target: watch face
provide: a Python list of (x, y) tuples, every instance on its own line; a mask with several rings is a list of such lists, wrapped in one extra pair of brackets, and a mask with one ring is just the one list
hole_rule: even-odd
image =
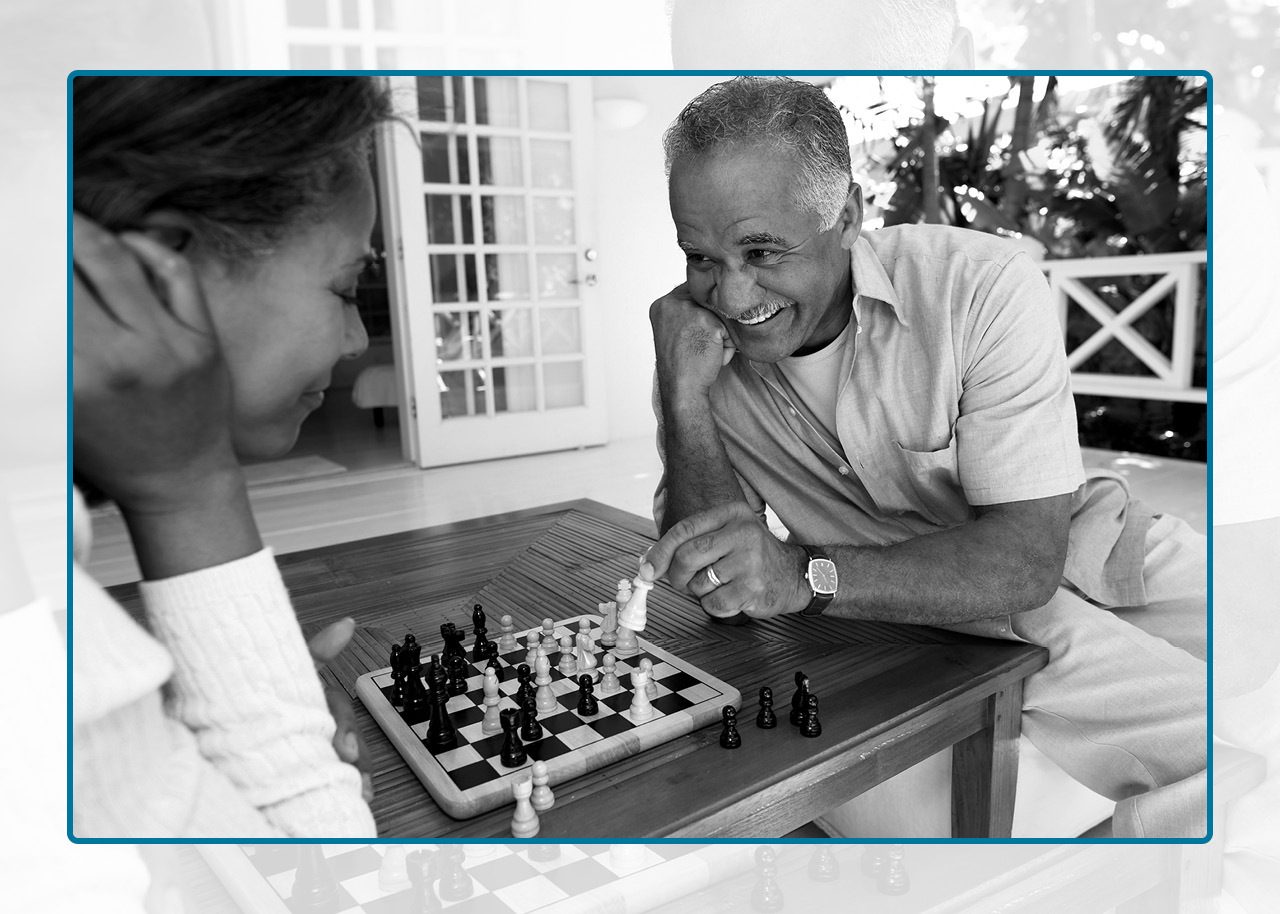
[(838, 579), (836, 565), (829, 559), (812, 559), (808, 565), (810, 587), (818, 594), (833, 594), (837, 591)]

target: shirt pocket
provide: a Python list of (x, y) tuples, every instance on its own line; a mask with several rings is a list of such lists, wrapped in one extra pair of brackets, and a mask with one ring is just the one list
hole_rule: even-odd
[(892, 476), (891, 483), (886, 489), (892, 503), (881, 505), (887, 510), (897, 513), (914, 513), (940, 526), (951, 527), (970, 519), (971, 512), (960, 488), (956, 440), (953, 435), (943, 448), (925, 451), (912, 450), (895, 441), (891, 450), (894, 462), (890, 470)]

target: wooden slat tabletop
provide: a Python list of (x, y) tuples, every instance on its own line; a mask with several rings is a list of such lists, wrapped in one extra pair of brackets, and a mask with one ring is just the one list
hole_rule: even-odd
[[(660, 583), (650, 595), (646, 638), (742, 690), (742, 749), (726, 751), (718, 746), (719, 726), (707, 728), (557, 786), (555, 807), (542, 815), (542, 840), (588, 837), (776, 837), (935, 752), (992, 726), (993, 701), (1046, 662), (1042, 649), (909, 626), (790, 616), (736, 626), (709, 623), (697, 603)], [(492, 621), (509, 612), (520, 629), (589, 611), (611, 598), (618, 578), (634, 576), (637, 557), (653, 542), (655, 531), (650, 521), (585, 500), (299, 552), (278, 558), (306, 634), (350, 614), (360, 626), (353, 645), (323, 676), (354, 695), (354, 680), (365, 671), (386, 666), (390, 644), (414, 631), (427, 654), (439, 650), (439, 625), (447, 619), (469, 628), (472, 603), (481, 603)], [(376, 792), (373, 808), (383, 838), (510, 837), (509, 807), (460, 822), (442, 812), (357, 700), (354, 705), (368, 747)], [(807, 740), (785, 722), (797, 669), (805, 671), (821, 701), (822, 737)], [(783, 721), (775, 731), (755, 728), (758, 689), (770, 685)], [(136, 606), (136, 587), (112, 588), (118, 600)]]

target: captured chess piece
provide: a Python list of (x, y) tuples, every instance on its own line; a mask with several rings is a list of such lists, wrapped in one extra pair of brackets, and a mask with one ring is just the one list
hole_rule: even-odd
[(290, 900), (290, 910), (312, 914), (326, 914), (337, 911), (341, 893), (339, 884), (330, 870), (321, 845), (310, 844), (298, 846), (298, 863)]
[(513, 784), (513, 793), (516, 803), (511, 825), (512, 837), (524, 839), (535, 837), (538, 833), (540, 828), (539, 818), (530, 800), (533, 789), (533, 781), (529, 778), (522, 778)]
[(531, 769), (533, 786), (530, 801), (534, 809), (540, 813), (550, 809), (554, 803), (554, 795), (549, 785), (549, 771), (546, 762), (539, 760), (534, 762)]
[(905, 850), (902, 845), (889, 845), (886, 863), (878, 875), (877, 888), (882, 894), (891, 895), (901, 895), (909, 892), (910, 886), (904, 862)]
[(594, 694), (594, 684), (590, 674), (585, 673), (578, 676), (579, 696), (577, 708), (577, 714), (586, 717), (596, 716), (599, 712), (598, 701)]
[(722, 709), (723, 727), (719, 742), (722, 748), (735, 749), (741, 746), (741, 738), (737, 728), (736, 709), (731, 705), (727, 705)]
[(840, 869), (838, 861), (832, 849), (827, 844), (821, 844), (809, 860), (808, 873), (810, 880), (820, 882), (832, 882), (838, 880), (840, 875)]
[(520, 714), (519, 710), (508, 708), (500, 711), (500, 721), (505, 737), (500, 756), (501, 763), (506, 767), (513, 768), (523, 765), (527, 760), (527, 755), (517, 730)]
[(809, 679), (799, 670), (795, 675), (796, 691), (793, 696), (791, 704), (790, 722), (794, 727), (801, 724), (805, 701), (809, 694)]
[(822, 730), (818, 714), (818, 697), (810, 693), (806, 698), (800, 726), (801, 735), (810, 738), (815, 738), (821, 735)]
[(784, 898), (777, 880), (776, 855), (771, 847), (761, 845), (755, 853), (757, 880), (751, 894), (752, 909), (759, 912), (777, 912), (783, 910)]
[(772, 729), (777, 727), (777, 718), (773, 708), (774, 699), (771, 687), (765, 686), (759, 689), (759, 700), (760, 708), (756, 718), (757, 727), (763, 729)]

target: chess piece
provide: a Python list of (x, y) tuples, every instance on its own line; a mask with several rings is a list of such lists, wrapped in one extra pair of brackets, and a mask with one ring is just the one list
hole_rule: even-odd
[(751, 902), (753, 910), (760, 912), (777, 912), (783, 910), (784, 900), (777, 878), (776, 856), (772, 849), (763, 845), (756, 851), (757, 881), (751, 893)]
[(633, 693), (629, 711), (630, 716), (633, 722), (638, 724), (649, 720), (655, 716), (655, 712), (647, 694), (648, 674), (643, 670), (638, 670), (631, 675)]
[(560, 845), (556, 844), (540, 844), (529, 846), (528, 851), (529, 861), (547, 863), (557, 860), (561, 855)]
[(577, 664), (572, 637), (567, 634), (559, 641), (559, 648), (560, 654), (558, 668), (559, 672), (568, 679), (574, 677), (577, 671)]
[[(495, 653), (491, 654), (488, 659), (486, 665), (486, 673), (492, 670), (499, 682), (505, 681), (505, 672), (500, 657), (496, 652), (496, 644), (495, 646)], [(493, 644), (493, 642), (488, 643)]]
[(839, 879), (840, 871), (838, 860), (829, 845), (821, 844), (811, 857), (808, 867), (808, 873), (810, 880), (820, 882), (832, 882)]
[(402, 667), (402, 649), (400, 644), (393, 644), (390, 651), (389, 662), (392, 679), (392, 686), (387, 698), (393, 706), (402, 707), (404, 703), (404, 671)]
[(722, 748), (735, 749), (741, 747), (741, 738), (737, 728), (736, 709), (731, 705), (727, 705), (722, 709), (723, 727), (719, 742)]
[(386, 894), (398, 892), (410, 886), (410, 880), (406, 860), (408, 853), (408, 848), (403, 845), (387, 845), (379, 869), (379, 889)]
[(513, 793), (516, 803), (511, 825), (512, 837), (524, 839), (531, 838), (538, 834), (540, 827), (539, 817), (530, 800), (533, 788), (533, 784), (531, 778), (524, 778), (513, 784)]
[(516, 673), (518, 685), (517, 691), (515, 696), (518, 704), (521, 704), (521, 697), (523, 693), (533, 694), (534, 688), (532, 680), (532, 671), (529, 665), (521, 663), (517, 668)]
[(618, 619), (620, 627), (625, 628), (637, 633), (643, 631), (647, 623), (647, 595), (653, 588), (654, 584), (637, 575), (632, 582), (632, 594), (620, 611)]
[(458, 845), (448, 845), (437, 851), (437, 868), (439, 876), (437, 886), (440, 898), (443, 902), (456, 903), (470, 898), (474, 891), (474, 882), (471, 876), (467, 874), (462, 865), (465, 859), (465, 849)]
[(886, 861), (884, 850), (881, 846), (872, 846), (865, 849), (861, 857), (860, 866), (864, 875), (873, 878), (877, 878), (883, 869)]
[(600, 642), (606, 649), (612, 647), (616, 642), (617, 616), (617, 604), (612, 601), (598, 603), (598, 610), (602, 619)]
[(619, 875), (625, 875), (640, 869), (644, 864), (646, 857), (646, 849), (643, 844), (633, 843), (616, 843), (610, 845), (609, 860), (609, 868)]
[(421, 664), (421, 645), (417, 642), (416, 637), (411, 633), (407, 633), (404, 642), (402, 649), (403, 659), (406, 670), (411, 666), (415, 666)]
[(757, 727), (763, 729), (772, 729), (777, 727), (777, 718), (773, 708), (773, 693), (769, 686), (760, 687), (759, 696), (760, 709), (756, 719)]
[(596, 646), (590, 630), (590, 622), (584, 618), (580, 623), (578, 633), (575, 638), (577, 667), (577, 675), (587, 674), (591, 676), (593, 682), (597, 682), (601, 675), (598, 668), (598, 662), (595, 654)]
[(598, 701), (594, 694), (594, 684), (589, 674), (583, 674), (578, 677), (579, 691), (579, 699), (577, 707), (577, 713), (585, 717), (596, 716), (599, 712)]
[(415, 666), (405, 671), (406, 680), (404, 684), (404, 699), (403, 712), (406, 718), (420, 720), (428, 714), (434, 702), (424, 683), (424, 669), (420, 666)]
[(803, 673), (798, 671), (795, 675), (796, 691), (793, 696), (791, 704), (790, 723), (794, 726), (800, 725), (804, 707), (804, 703), (809, 693), (809, 680)]
[(467, 694), (467, 680), (469, 669), (465, 655), (461, 657), (456, 655), (445, 664), (447, 679), (447, 694), (452, 697)]
[(525, 700), (521, 705), (521, 720), (520, 735), (522, 740), (527, 743), (541, 739), (544, 735), (542, 727), (537, 718), (536, 700), (531, 696), (527, 696)]
[(530, 802), (534, 809), (540, 813), (550, 809), (554, 803), (554, 795), (549, 785), (549, 771), (545, 761), (537, 760), (532, 767), (532, 781), (533, 787)]
[(648, 678), (646, 692), (647, 696), (651, 700), (657, 697), (658, 693), (656, 683), (653, 678), (653, 661), (646, 657), (641, 659), (638, 663), (638, 668), (646, 673)]
[(550, 617), (542, 619), (542, 638), (543, 642), (553, 644), (556, 642), (554, 621)]
[(806, 699), (800, 729), (801, 735), (811, 738), (819, 737), (822, 731), (818, 714), (818, 697), (813, 694), (809, 694)]
[(537, 660), (535, 682), (536, 688), (535, 697), (537, 710), (541, 713), (550, 713), (556, 711), (559, 706), (551, 685), (550, 662), (545, 655), (540, 655)]
[(426, 742), (429, 751), (436, 754), (457, 748), (457, 734), (446, 707), (448, 697), (444, 685), (445, 675), (433, 657), (431, 711)]
[(611, 650), (617, 657), (624, 658), (635, 656), (640, 650), (637, 636), (634, 631), (620, 624), (617, 630), (615, 643)]
[(888, 895), (901, 895), (907, 893), (910, 888), (909, 880), (906, 872), (904, 860), (905, 850), (902, 845), (890, 845), (887, 852), (887, 861), (878, 876), (877, 887), (880, 893)]
[(295, 879), (289, 901), (291, 910), (318, 914), (337, 911), (340, 894), (339, 883), (330, 870), (324, 856), (323, 846), (311, 844), (298, 846), (298, 862)]
[(525, 664), (532, 669), (535, 663), (538, 650), (541, 644), (541, 633), (535, 630), (529, 633), (527, 637), (527, 652), (525, 660)]
[(412, 891), (409, 909), (416, 914), (437, 914), (443, 910), (443, 906), (433, 890), (434, 856), (425, 851), (415, 851), (408, 854), (406, 860), (408, 877), (412, 886)]
[(500, 756), (501, 763), (506, 767), (510, 768), (519, 767), (527, 761), (527, 754), (524, 748), (517, 730), (520, 713), (517, 709), (508, 708), (500, 711), (500, 721), (505, 737)]
[(460, 648), (458, 641), (459, 634), (453, 622), (446, 622), (441, 624), (440, 629), (440, 633), (443, 646), (441, 650), (441, 656), (447, 659), (452, 657)]
[(600, 686), (600, 696), (608, 696), (621, 690), (621, 685), (616, 670), (616, 660), (612, 652), (606, 652), (603, 657), (601, 669), (603, 669)]
[(508, 614), (501, 615), (499, 629), (501, 634), (497, 643), (500, 653), (509, 653), (518, 650), (518, 643), (514, 634), (515, 628), (513, 617)]
[(502, 731), (499, 712), (500, 692), (498, 680), (491, 667), (486, 673), (483, 687), (485, 711), (481, 726), (481, 732), (485, 735), (492, 735)]
[(478, 662), (487, 659), (486, 645), (487, 637), (487, 619), (480, 604), (475, 604), (473, 608), (473, 625), (475, 638), (471, 657), (472, 661)]

